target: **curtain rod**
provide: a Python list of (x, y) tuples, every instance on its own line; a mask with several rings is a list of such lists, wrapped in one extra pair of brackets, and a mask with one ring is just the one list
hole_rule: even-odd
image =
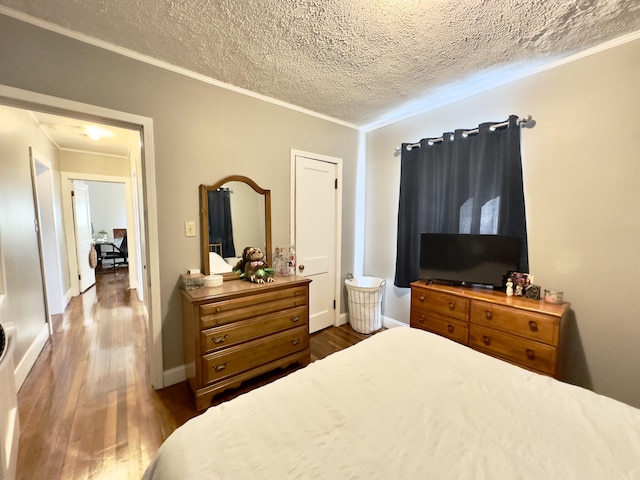
[[(518, 126), (525, 128), (532, 128), (535, 126), (535, 122), (530, 114), (526, 116), (517, 120)], [(507, 127), (509, 124), (509, 120), (494, 124), (490, 127), (490, 131), (494, 131), (500, 128)], [(478, 127), (477, 128), (462, 132), (463, 137), (465, 137), (479, 133)], [(444, 142), (444, 137), (440, 137), (438, 138), (430, 139), (428, 143), (431, 145), (438, 143)], [(419, 148), (421, 144), (419, 142), (417, 143), (406, 144), (406, 149), (409, 151), (415, 148)], [(398, 153), (401, 151), (401, 147), (396, 147), (394, 152)]]

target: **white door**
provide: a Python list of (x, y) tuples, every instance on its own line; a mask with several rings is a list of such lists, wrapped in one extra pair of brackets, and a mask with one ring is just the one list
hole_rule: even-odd
[(144, 225), (141, 220), (141, 213), (140, 198), (138, 186), (138, 179), (137, 172), (134, 172), (132, 176), (133, 200), (134, 205), (133, 206), (134, 224), (140, 227), (134, 231), (137, 232), (135, 243), (136, 260), (135, 265), (137, 270), (136, 281), (136, 291), (139, 300), (144, 303), (146, 285), (148, 280), (146, 275), (146, 271), (143, 262), (143, 247)]
[(337, 164), (295, 155), (295, 243), (297, 258), (298, 274), (311, 279), (309, 304), (310, 328), (311, 333), (335, 324), (336, 310), (336, 259), (337, 243), (336, 238)]
[(88, 186), (84, 181), (73, 180), (73, 204), (75, 227), (79, 280), (80, 292), (84, 292), (95, 283), (95, 270), (89, 265), (89, 257), (91, 246), (93, 242), (91, 227), (91, 218)]
[(44, 269), (44, 278), (46, 286), (49, 311), (50, 315), (64, 313), (64, 297), (62, 283), (62, 268), (60, 262), (60, 250), (54, 208), (53, 174), (50, 162), (37, 154), (30, 148), (31, 154), (31, 161), (33, 176), (35, 207), (38, 220), (41, 249), (41, 258)]
[(44, 250), (47, 241), (43, 237), (43, 224), (40, 204), (41, 200), (38, 194), (38, 163), (34, 160), (33, 149), (29, 146), (29, 151), (32, 183), (34, 204), (34, 227), (36, 231), (42, 280), (42, 284), (45, 314), (45, 320), (48, 325), (50, 336), (53, 332), (51, 317), (51, 310), (48, 298), (50, 285), (46, 278), (48, 278)]

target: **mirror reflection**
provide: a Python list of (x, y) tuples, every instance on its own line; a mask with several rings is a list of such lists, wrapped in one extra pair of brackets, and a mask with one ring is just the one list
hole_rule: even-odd
[(263, 248), (269, 258), (271, 249), (270, 240), (270, 191), (262, 189), (249, 178), (232, 175), (211, 186), (200, 185), (201, 209), (202, 270), (204, 274), (231, 274), (233, 268), (240, 258), (245, 247), (254, 246)]

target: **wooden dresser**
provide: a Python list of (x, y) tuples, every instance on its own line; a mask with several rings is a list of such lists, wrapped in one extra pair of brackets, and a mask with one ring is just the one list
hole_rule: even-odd
[(182, 289), (184, 352), (187, 377), (195, 396), (197, 410), (203, 410), (209, 407), (213, 396), (227, 389), (239, 386), (243, 381), (277, 368), (282, 368), (296, 362), (306, 366), (310, 359), (308, 324), (309, 280), (302, 277), (277, 277), (274, 283), (258, 284), (240, 280), (224, 281), (222, 286), (192, 290)]
[(558, 366), (561, 330), (563, 319), (569, 309), (568, 302), (558, 305), (520, 297), (507, 297), (503, 292), (497, 291), (435, 285), (426, 285), (423, 280), (411, 283), (411, 304), (410, 323), (411, 327), (427, 330), (446, 337), (477, 350), (533, 371), (558, 378), (560, 374)]

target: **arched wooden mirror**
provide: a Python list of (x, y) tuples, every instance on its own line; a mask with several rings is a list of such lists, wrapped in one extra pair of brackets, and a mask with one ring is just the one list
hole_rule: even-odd
[(248, 246), (264, 248), (268, 263), (271, 263), (271, 209), (270, 190), (261, 189), (253, 180), (243, 176), (234, 175), (222, 179), (212, 185), (200, 185), (200, 214), (202, 271), (205, 275), (214, 274), (222, 274), (227, 279), (236, 276), (232, 272), (232, 268), (241, 256), (244, 248)]

